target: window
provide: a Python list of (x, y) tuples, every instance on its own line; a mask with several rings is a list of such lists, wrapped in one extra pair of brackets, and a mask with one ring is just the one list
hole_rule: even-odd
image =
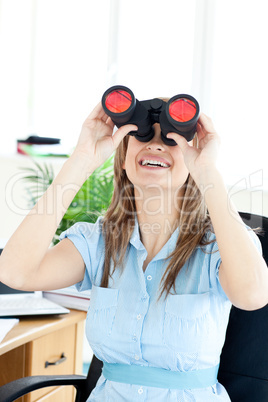
[(134, 1), (114, 0), (103, 0), (99, 2), (84, 0), (1, 0), (0, 35), (0, 103), (1, 111), (0, 128), (4, 141), (1, 152), (15, 152), (16, 138), (25, 138), (33, 132), (44, 136), (59, 137), (72, 146), (76, 143), (82, 123), (107, 88), (117, 83), (130, 87), (139, 100), (159, 96), (171, 96), (182, 92), (190, 93), (198, 99), (202, 110), (212, 117), (222, 138), (222, 154), (219, 164), (228, 180), (234, 180), (234, 170), (238, 178), (261, 170), (264, 178), (268, 178), (266, 156), (267, 139), (266, 106), (268, 60), (265, 53), (268, 28), (266, 21), (268, 6), (266, 0), (165, 0), (138, 0)]
[(81, 125), (84, 120), (108, 85), (106, 81), (109, 41), (110, 11), (110, 0), (104, 0), (100, 2), (84, 0), (23, 0), (1, 0), (0, 39), (0, 55), (1, 59), (0, 68), (0, 97), (1, 115), (0, 124), (1, 136), (6, 138), (1, 151), (14, 152), (17, 138), (26, 138), (31, 132), (42, 136), (59, 137), (73, 145), (76, 143)]
[[(216, 1), (214, 24), (213, 64), (210, 87), (210, 112), (221, 135), (222, 141), (222, 157), (220, 161), (221, 169), (225, 171), (229, 181), (239, 180), (249, 176), (258, 176), (259, 185), (265, 185), (268, 189), (268, 172), (267, 151), (268, 141), (267, 108), (268, 79), (267, 75), (268, 67), (267, 49), (268, 27), (267, 23), (268, 3), (264, 0), (251, 1), (239, 0), (234, 1), (228, 0), (223, 2)], [(267, 183), (262, 182), (262, 177)]]
[(122, 83), (132, 88), (137, 97), (142, 99), (159, 95), (169, 96), (182, 91), (190, 92), (191, 86), (195, 12), (195, 0), (169, 0), (164, 3), (158, 0), (138, 1), (103, 0), (99, 2), (84, 0), (24, 0), (2, 0), (0, 48), (1, 59), (5, 61), (0, 68), (1, 91), (0, 96), (2, 115), (0, 126), (1, 132), (5, 133), (5, 147), (8, 152), (14, 152), (17, 138), (26, 138), (32, 131), (44, 136), (59, 137), (71, 144), (75, 145), (83, 121), (108, 87), (116, 83)]

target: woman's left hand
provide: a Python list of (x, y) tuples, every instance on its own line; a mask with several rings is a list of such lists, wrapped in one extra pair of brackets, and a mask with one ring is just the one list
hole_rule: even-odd
[(201, 184), (202, 176), (208, 172), (215, 169), (216, 161), (218, 155), (220, 143), (220, 139), (215, 129), (212, 121), (209, 117), (202, 113), (199, 118), (197, 125), (198, 148), (192, 145), (182, 136), (176, 133), (170, 133), (166, 136), (173, 139), (179, 146), (183, 154), (185, 163), (191, 175), (197, 184), (197, 185)]

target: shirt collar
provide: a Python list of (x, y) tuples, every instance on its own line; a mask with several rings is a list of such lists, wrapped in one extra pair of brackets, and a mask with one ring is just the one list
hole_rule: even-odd
[(135, 214), (135, 224), (134, 229), (131, 236), (130, 241), (130, 242), (137, 250), (141, 250), (141, 249), (145, 250), (145, 248), (142, 242), (141, 243), (139, 228), (137, 216)]
[[(159, 252), (154, 258), (154, 260), (162, 259), (168, 257), (175, 248), (179, 232), (179, 227), (177, 227), (170, 237), (166, 244), (165, 244)], [(138, 250), (145, 250), (145, 248), (140, 238), (139, 226), (137, 217), (135, 214), (135, 224), (132, 235), (131, 234), (130, 243)]]

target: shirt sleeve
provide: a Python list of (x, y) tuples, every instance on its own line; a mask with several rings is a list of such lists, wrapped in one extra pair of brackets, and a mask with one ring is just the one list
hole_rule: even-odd
[(101, 280), (101, 275), (102, 267), (104, 259), (104, 244), (101, 227), (100, 217), (95, 224), (84, 222), (77, 223), (62, 233), (59, 238), (60, 240), (67, 238), (71, 240), (83, 258), (85, 265), (85, 274), (83, 280), (75, 285), (78, 291), (82, 291), (91, 289), (93, 284)]
[(215, 238), (212, 244), (211, 250), (209, 252), (209, 274), (210, 286), (213, 292), (227, 300), (228, 300), (228, 298), (223, 289), (220, 283), (219, 278), (219, 270), (221, 262), (222, 262), (221, 257), (216, 239)]
[[(218, 245), (214, 234), (214, 240), (215, 240), (211, 245), (211, 249), (209, 252), (210, 257), (208, 258), (210, 259), (209, 264), (209, 275), (210, 285), (213, 292), (216, 293), (221, 296), (227, 300), (228, 300), (228, 298), (223, 289), (220, 283), (219, 276), (219, 270), (221, 262), (222, 262), (220, 254)], [(262, 253), (262, 248), (261, 243), (258, 237), (254, 231), (246, 225), (245, 225), (249, 232), (250, 237), (260, 253), (261, 255)]]

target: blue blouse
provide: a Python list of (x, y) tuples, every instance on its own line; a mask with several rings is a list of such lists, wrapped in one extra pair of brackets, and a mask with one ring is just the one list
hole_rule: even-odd
[[(147, 253), (140, 239), (137, 220), (130, 242), (123, 271), (117, 268), (109, 281), (108, 289), (100, 287), (105, 250), (104, 241), (101, 231), (101, 217), (95, 224), (79, 223), (62, 233), (60, 239), (67, 237), (72, 241), (82, 256), (86, 266), (84, 280), (76, 285), (79, 290), (91, 289), (91, 300), (86, 322), (86, 334), (90, 345), (95, 355), (101, 360), (108, 363), (118, 363), (163, 368), (169, 370), (185, 372), (213, 367), (218, 364), (225, 336), (231, 305), (220, 284), (218, 273), (221, 260), (216, 241), (204, 247), (198, 247), (180, 272), (176, 280), (176, 293), (163, 297), (158, 301), (160, 281), (168, 263), (166, 259), (175, 248), (179, 230), (177, 229), (157, 255), (152, 259), (143, 273), (143, 266)], [(107, 380), (102, 374), (88, 401), (108, 402), (135, 401), (170, 402), (211, 402), (231, 401), (224, 387), (218, 383), (207, 388), (178, 390), (126, 384)], [(251, 235), (260, 250), (261, 248), (258, 238), (251, 230)], [(215, 239), (215, 235), (211, 232), (210, 239)]]

